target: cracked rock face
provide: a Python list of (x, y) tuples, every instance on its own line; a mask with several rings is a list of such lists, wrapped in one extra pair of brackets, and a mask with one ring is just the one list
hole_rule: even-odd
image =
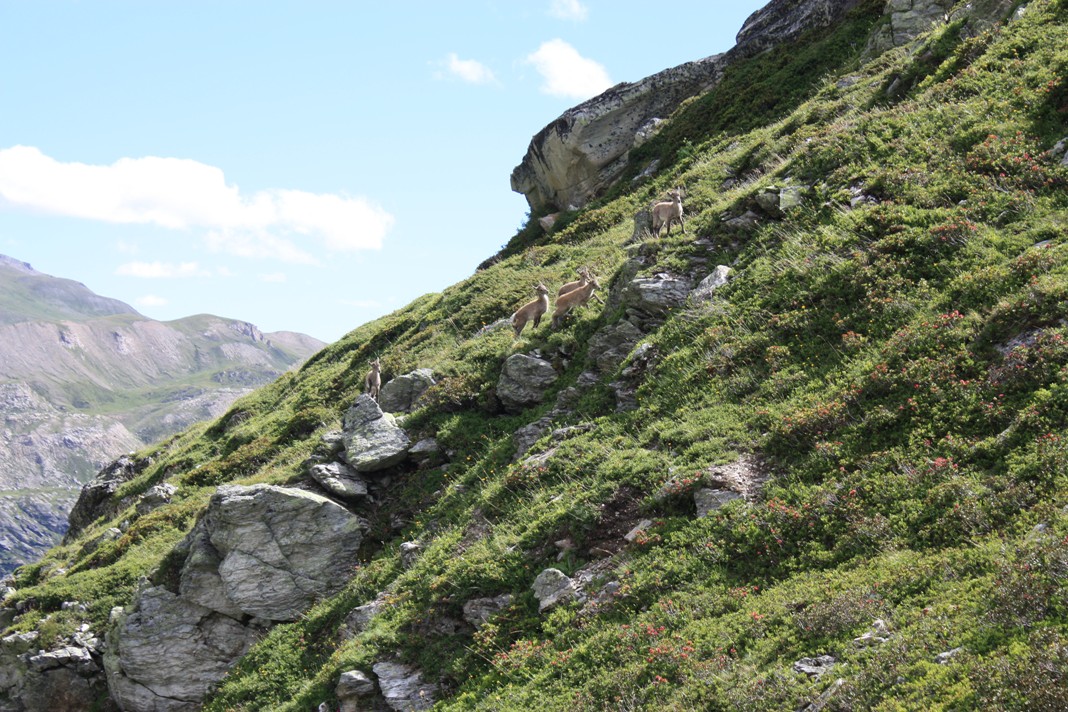
[(363, 537), (364, 523), (345, 508), (326, 498), (306, 491), (266, 485), (220, 487), (194, 533), (193, 544), (182, 572), (181, 592), (184, 597), (224, 613), (235, 612), (272, 621), (292, 621), (316, 600), (336, 592), (344, 584), (344, 574), (357, 560), (357, 552)]
[(508, 412), (518, 412), (543, 400), (546, 391), (555, 381), (558, 375), (549, 362), (522, 354), (515, 354), (506, 359), (497, 388), (497, 396)]
[(184, 599), (160, 587), (141, 590), (128, 611), (119, 616), (108, 636), (108, 647), (104, 658), (111, 695), (122, 710), (144, 712), (176, 712), (199, 709), (203, 697), (213, 685), (223, 677), (233, 662), (245, 653), (257, 634), (235, 620)]
[(176, 593), (160, 586), (141, 589), (135, 596), (131, 607), (115, 614), (104, 662), (110, 691), (121, 709), (142, 712), (165, 712), (199, 709), (204, 695), (260, 635), (261, 629), (243, 623), (251, 618), (265, 623), (294, 620), (316, 600), (336, 593), (345, 583), (362, 540), (365, 523), (342, 506), (322, 496), (301, 490), (267, 485), (240, 486), (220, 486), (200, 521), (177, 551), (186, 553)]

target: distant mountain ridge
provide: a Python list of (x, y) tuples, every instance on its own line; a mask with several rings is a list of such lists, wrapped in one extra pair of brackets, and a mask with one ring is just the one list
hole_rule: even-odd
[(0, 571), (31, 559), (35, 553), (53, 545), (66, 526), (66, 514), (81, 484), (113, 458), (179, 431), (200, 420), (217, 417), (238, 397), (272, 380), (325, 345), (311, 336), (292, 332), (264, 333), (248, 322), (201, 314), (167, 322), (153, 321), (122, 301), (98, 295), (79, 282), (47, 275), (12, 257), (0, 255), (0, 433)]

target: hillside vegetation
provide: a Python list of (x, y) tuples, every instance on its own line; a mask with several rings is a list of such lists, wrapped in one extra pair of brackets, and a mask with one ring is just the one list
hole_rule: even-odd
[[(178, 487), (171, 504), (140, 517), (130, 508), (20, 571), (6, 605), (24, 604), (11, 630), (39, 629), (58, 641), (85, 620), (102, 631), (112, 606), (127, 604), (141, 576), (163, 585), (175, 577), (175, 549), (220, 483), (303, 483), (306, 460), (360, 393), (369, 361), (380, 355), (386, 377), (431, 367), (437, 380), (421, 407), (402, 422), (413, 437), (434, 436), (450, 457), (448, 466), (392, 472), (387, 496), (357, 511), (371, 523), (363, 558), (343, 592), (318, 604), (298, 621), (276, 626), (233, 669), (204, 707), (210, 710), (308, 710), (332, 702), (340, 673), (392, 658), (412, 664), (441, 686), (437, 710), (786, 710), (1013, 709), (1068, 709), (1068, 171), (1057, 143), (1068, 136), (1068, 1), (1035, 0), (1012, 22), (974, 36), (957, 21), (865, 63), (862, 51), (884, 3), (863, 2), (847, 23), (735, 65), (716, 90), (683, 106), (659, 135), (632, 155), (634, 176), (655, 156), (662, 166), (650, 182), (625, 182), (597, 204), (567, 217), (547, 236), (532, 219), (487, 267), (463, 282), (358, 329), (208, 425), (196, 427), (148, 453), (153, 460), (115, 496), (135, 495), (166, 479)], [(632, 278), (667, 274), (697, 282), (719, 265), (731, 266), (731, 280), (704, 303), (688, 303), (650, 324), (641, 356), (592, 379), (591, 336), (627, 316), (621, 295)], [(531, 298), (539, 280), (554, 290), (584, 264), (601, 277), (607, 305), (592, 303), (557, 330), (529, 327), (516, 343), (508, 326), (485, 329)], [(504, 413), (494, 391), (506, 356), (536, 351), (557, 365), (560, 375), (542, 406)], [(676, 184), (686, 188), (687, 232), (631, 242), (635, 214)], [(539, 613), (531, 582), (547, 567), (590, 575), (589, 597)], [(725, 466), (750, 472), (749, 494), (698, 518), (692, 495)], [(506, 608), (476, 631), (439, 623), (460, 618), (465, 601), (511, 593)], [(550, 432), (528, 454), (544, 457), (514, 461), (516, 430), (549, 415), (558, 401)], [(384, 591), (382, 610), (358, 636), (342, 638), (341, 621)], [(630, 378), (637, 408), (618, 410), (615, 383)], [(801, 197), (780, 215), (757, 201), (769, 194)], [(83, 544), (125, 519), (123, 536), (94, 548)], [(402, 565), (401, 542), (423, 547), (410, 566)], [(70, 600), (88, 601), (88, 613), (59, 609)], [(643, 518), (651, 522), (628, 543), (622, 537)]]

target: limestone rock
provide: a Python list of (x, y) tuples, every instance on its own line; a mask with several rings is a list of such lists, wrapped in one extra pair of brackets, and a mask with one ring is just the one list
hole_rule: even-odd
[(653, 524), (652, 520), (647, 519), (643, 519), (628, 532), (624, 537), (625, 540), (632, 543), (643, 533), (650, 528)]
[(718, 265), (713, 272), (703, 279), (691, 293), (690, 297), (693, 302), (698, 302), (711, 301), (714, 291), (728, 283), (732, 269), (724, 265)]
[(406, 569), (410, 568), (415, 564), (423, 550), (422, 543), (415, 541), (403, 542), (400, 546), (400, 555), (402, 564)]
[(341, 674), (335, 693), (340, 704), (340, 712), (358, 712), (362, 709), (366, 709), (368, 705), (361, 701), (375, 694), (376, 690), (375, 682), (363, 672), (358, 670), (352, 670)]
[(436, 383), (431, 369), (424, 368), (396, 377), (382, 386), (378, 401), (383, 411), (389, 413), (410, 412), (415, 406), (420, 397), (425, 393), (428, 388)]
[(308, 471), (311, 478), (317, 482), (325, 491), (334, 496), (347, 501), (359, 499), (366, 496), (368, 492), (367, 483), (349, 467), (343, 463), (333, 462), (334, 463), (316, 464), (311, 466)]
[(854, 639), (853, 643), (859, 647), (865, 647), (884, 643), (888, 641), (891, 635), (885, 623), (882, 619), (878, 619), (873, 622), (871, 630)]
[(543, 612), (552, 608), (557, 605), (581, 598), (581, 594), (576, 583), (561, 571), (554, 568), (549, 568), (541, 572), (534, 581), (532, 587), (535, 596), (539, 602), (539, 612)]
[(108, 635), (108, 644), (104, 659), (111, 696), (122, 710), (145, 712), (175, 712), (200, 709), (202, 698), (226, 673), (234, 661), (244, 654), (256, 638), (256, 633), (233, 619), (200, 606), (159, 587), (141, 589), (135, 596), (131, 607), (119, 615)]
[(358, 472), (371, 472), (384, 469), (400, 463), (406, 458), (411, 442), (404, 430), (396, 422), (392, 415), (383, 412), (379, 405), (368, 394), (361, 394), (344, 417), (343, 439), (346, 461)]
[(499, 612), (511, 605), (513, 598), (510, 594), (503, 594), (498, 596), (473, 599), (464, 603), (463, 608), (463, 619), (477, 629), (480, 628)]
[(171, 500), (177, 489), (175, 485), (168, 483), (160, 483), (148, 489), (142, 496), (136, 506), (136, 510), (140, 515), (144, 515), (154, 510), (171, 502)]
[[(224, 613), (231, 613), (234, 608), (246, 615), (273, 621), (294, 620), (316, 600), (331, 595), (344, 585), (349, 568), (356, 563), (365, 523), (346, 509), (325, 497), (301, 490), (265, 485), (242, 486), (228, 485), (219, 488), (194, 531), (193, 548), (182, 573), (181, 592), (184, 597)], [(215, 556), (219, 561), (214, 578), (203, 562), (211, 562)], [(220, 605), (219, 591), (224, 594), (226, 601)], [(192, 563), (199, 562), (194, 573)]]
[(438, 686), (423, 680), (421, 671), (411, 666), (393, 662), (380, 662), (371, 666), (378, 679), (378, 685), (386, 702), (392, 710), (399, 712), (408, 712), (412, 710), (425, 710), (431, 708), (438, 693)]
[(521, 354), (514, 354), (505, 361), (497, 387), (497, 395), (505, 409), (511, 412), (518, 412), (543, 400), (547, 389), (557, 380), (557, 373), (548, 361)]
[(940, 665), (947, 665), (950, 661), (964, 650), (961, 646), (953, 649), (940, 653), (935, 657), (935, 662)]
[(1014, 0), (973, 0), (967, 3), (960, 4), (953, 0), (888, 0), (885, 12), (889, 20), (870, 38), (866, 51), (867, 56), (875, 56), (889, 49), (906, 44), (941, 23), (961, 19), (966, 20), (965, 35), (975, 35), (1006, 19), (1018, 3)]
[(723, 224), (729, 232), (747, 234), (753, 232), (760, 224), (761, 218), (758, 214), (748, 209), (744, 214), (726, 219)]
[(629, 150), (655, 127), (654, 119), (670, 115), (681, 102), (714, 86), (722, 72), (721, 56), (714, 56), (668, 69), (634, 83), (622, 83), (567, 111), (535, 135), (521, 164), (511, 174), (511, 190), (524, 194), (533, 213), (541, 213), (579, 208), (619, 178), (625, 168)]

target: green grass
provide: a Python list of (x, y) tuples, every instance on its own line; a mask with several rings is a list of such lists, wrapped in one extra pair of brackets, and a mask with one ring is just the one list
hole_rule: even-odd
[[(417, 367), (432, 367), (439, 378), (426, 406), (405, 421), (413, 436), (435, 435), (452, 457), (447, 469), (400, 473), (373, 519), (363, 561), (342, 593), (315, 606), (299, 621), (278, 626), (237, 665), (205, 706), (210, 710), (305, 710), (332, 698), (339, 673), (397, 656), (444, 685), (440, 710), (801, 709), (842, 678), (826, 709), (1062, 709), (1068, 696), (1064, 675), (1068, 627), (1068, 249), (1065, 245), (1068, 170), (1043, 154), (1064, 135), (1068, 27), (1064, 2), (1035, 0), (1021, 20), (970, 39), (951, 25), (862, 67), (858, 57), (875, 15), (867, 3), (839, 30), (736, 66), (731, 82), (804, 80), (775, 102), (737, 91), (690, 103), (647, 151), (665, 161), (654, 186), (609, 197), (548, 237), (524, 227), (495, 263), (455, 286), (353, 331), (292, 374), (236, 403), (225, 417), (157, 448), (152, 465), (119, 493), (132, 496), (165, 478), (179, 485), (175, 503), (132, 522), (124, 537), (89, 553), (78, 541), (19, 571), (17, 599), (33, 602), (33, 612), (15, 625), (30, 627), (84, 590), (101, 596), (88, 615), (96, 630), (142, 572), (166, 582), (177, 562), (167, 555), (218, 483), (293, 482), (322, 432), (334, 427), (360, 390), (369, 360), (381, 355), (387, 378)], [(560, 284), (586, 263), (609, 282), (623, 273), (632, 216), (651, 190), (678, 183), (687, 187), (688, 233), (632, 247), (646, 257), (639, 275), (675, 270), (701, 278), (717, 264), (731, 264), (735, 275), (708, 306), (683, 307), (645, 338), (659, 356), (637, 392), (639, 410), (618, 414), (609, 389), (596, 385), (555, 425), (592, 424), (564, 441), (541, 467), (512, 463), (514, 430), (546, 414), (548, 405), (504, 416), (493, 391), (505, 357), (537, 348), (549, 355), (572, 354), (550, 397), (579, 381), (591, 334), (623, 314), (589, 307), (556, 333), (543, 327), (514, 344), (508, 329), (478, 333), (526, 300), (532, 281)], [(529, 585), (549, 565), (572, 573), (586, 565), (617, 511), (655, 524), (605, 566), (599, 580), (618, 582), (617, 593), (596, 606), (568, 605), (541, 616)], [(733, 462), (743, 452), (760, 455), (770, 477), (756, 502), (735, 501), (703, 520), (693, 517), (692, 489), (711, 465)], [(804, 206), (743, 236), (728, 232), (721, 218), (750, 209), (760, 188), (788, 183), (805, 186)], [(433, 634), (433, 621), (459, 617), (465, 600), (511, 592), (513, 604), (477, 633)], [(390, 603), (368, 630), (346, 642), (338, 633), (345, 614), (387, 589)], [(792, 671), (795, 660), (831, 654), (841, 665), (819, 681)], [(400, 567), (399, 543), (418, 539), (425, 551), (410, 570)], [(869, 647), (852, 642), (883, 619), (890, 639)], [(579, 547), (559, 562), (554, 542), (567, 536)], [(855, 191), (878, 201), (848, 209)], [(116, 522), (101, 521), (85, 532), (85, 541)], [(934, 658), (954, 648), (964, 649), (945, 666)], [(400, 532), (387, 525), (394, 514), (409, 522)], [(676, 495), (656, 496), (671, 481)]]

